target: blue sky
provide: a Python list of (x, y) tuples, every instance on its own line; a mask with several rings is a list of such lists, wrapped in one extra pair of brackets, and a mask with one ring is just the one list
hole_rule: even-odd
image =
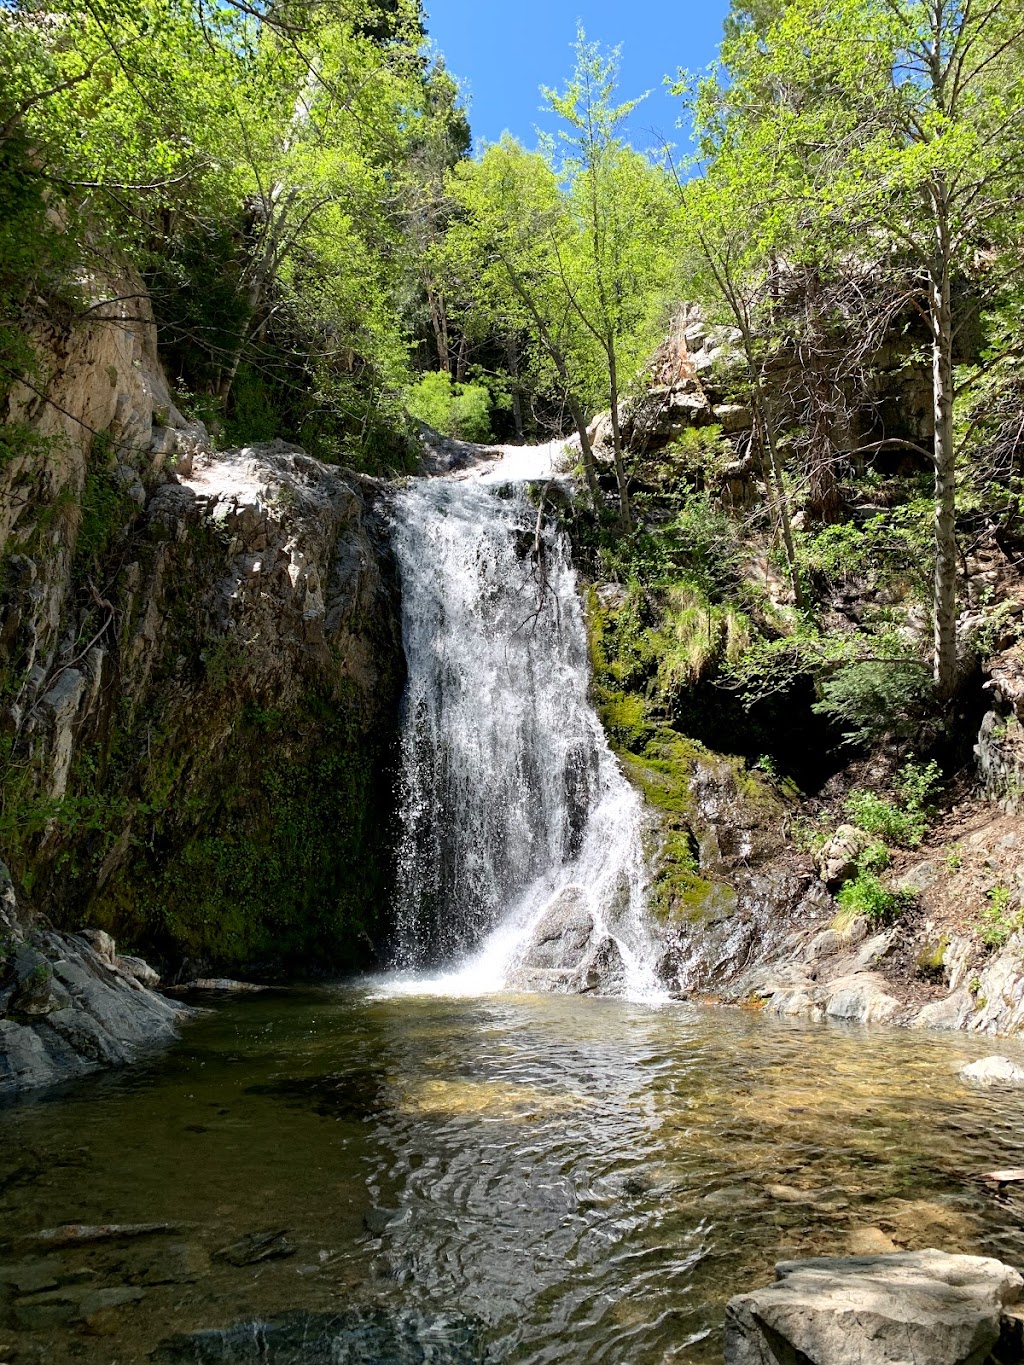
[(545, 126), (539, 86), (560, 86), (571, 72), (573, 43), (578, 18), (589, 36), (607, 46), (622, 45), (621, 93), (624, 99), (651, 89), (652, 95), (631, 119), (631, 138), (638, 147), (653, 143), (649, 130), (680, 144), (687, 136), (674, 126), (679, 114), (679, 104), (664, 91), (661, 79), (681, 66), (700, 69), (715, 57), (729, 0), (512, 0), (425, 0), (428, 32), (436, 48), (444, 54), (448, 68), (464, 82), (470, 96), (470, 118), (476, 142), (497, 140), (506, 128), (531, 147), (536, 143), (535, 126)]

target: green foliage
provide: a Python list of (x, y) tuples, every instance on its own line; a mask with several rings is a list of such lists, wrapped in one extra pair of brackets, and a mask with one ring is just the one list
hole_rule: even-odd
[(874, 924), (889, 923), (898, 918), (912, 904), (913, 898), (906, 893), (888, 891), (874, 872), (863, 870), (852, 880), (847, 882), (840, 890), (837, 898), (842, 913), (851, 916), (863, 916)]
[(941, 771), (937, 763), (932, 761), (926, 764), (908, 763), (898, 774), (897, 785), (900, 801), (898, 805), (870, 791), (853, 791), (846, 800), (845, 808), (853, 823), (868, 833), (895, 844), (910, 848), (917, 847), (923, 838), (933, 809), (933, 801), (941, 782)]
[(816, 713), (830, 717), (843, 727), (843, 738), (848, 744), (869, 745), (887, 737), (905, 741), (917, 735), (934, 702), (934, 691), (929, 670), (916, 658), (894, 656), (890, 658), (863, 660), (843, 665), (819, 684), (820, 698), (813, 708)]
[(487, 386), (472, 383), (462, 384), (454, 382), (446, 372), (429, 372), (406, 391), (406, 405), (411, 415), (449, 437), (472, 442), (487, 442), (491, 435), (490, 415), (492, 400)]
[(1024, 907), (1013, 907), (1011, 890), (1004, 885), (996, 885), (986, 893), (988, 904), (982, 911), (980, 925), (982, 942), (989, 947), (1002, 947), (1014, 933), (1024, 930)]
[(825, 527), (813, 535), (800, 537), (798, 543), (801, 565), (807, 573), (818, 576), (830, 587), (858, 580), (866, 592), (888, 589), (908, 590), (917, 598), (925, 598), (930, 587), (929, 562), (933, 507), (929, 499), (917, 498), (871, 517), (861, 525), (848, 521)]
[(98, 563), (104, 559), (115, 539), (123, 533), (139, 510), (117, 478), (108, 450), (98, 439), (94, 443), (81, 500), (81, 515), (75, 547), (75, 567), (82, 572), (94, 572)]

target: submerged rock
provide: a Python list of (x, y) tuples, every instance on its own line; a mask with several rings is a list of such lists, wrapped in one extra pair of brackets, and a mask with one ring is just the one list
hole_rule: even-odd
[(427, 1361), (442, 1365), (476, 1365), (486, 1359), (480, 1324), (462, 1315), (426, 1315), (411, 1311), (390, 1314), (382, 1310), (353, 1309), (338, 1313), (291, 1312), (275, 1318), (174, 1337), (161, 1344), (150, 1358), (157, 1365), (296, 1365), (392, 1365), (415, 1365)]
[(1018, 1326), (1010, 1310), (1022, 1300), (1024, 1281), (1017, 1271), (997, 1260), (931, 1251), (791, 1261), (776, 1266), (776, 1284), (732, 1299), (727, 1308), (725, 1328), (725, 1365), (777, 1365), (781, 1362), (811, 1361), (821, 1365), (982, 1365), (1002, 1338), (1010, 1339)]
[(960, 1073), (961, 1079), (982, 1087), (1024, 1087), (1024, 1069), (1005, 1056), (991, 1055), (961, 1068)]

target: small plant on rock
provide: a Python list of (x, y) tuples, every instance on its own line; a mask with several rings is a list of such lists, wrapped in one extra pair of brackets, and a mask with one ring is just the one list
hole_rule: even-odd
[(908, 893), (891, 891), (886, 888), (875, 873), (867, 870), (861, 870), (854, 879), (846, 883), (839, 892), (838, 902), (844, 915), (864, 917), (874, 924), (888, 923), (898, 918), (909, 907), (913, 898)]
[(853, 791), (847, 799), (846, 809), (854, 824), (873, 836), (909, 848), (917, 847), (923, 838), (933, 809), (933, 798), (941, 780), (941, 770), (933, 760), (927, 764), (909, 763), (900, 771), (896, 785), (900, 800), (898, 804), (869, 791)]
[(1011, 906), (1011, 892), (1005, 885), (997, 885), (986, 892), (989, 903), (981, 913), (981, 936), (983, 943), (991, 947), (1002, 947), (1014, 933), (1024, 928), (1024, 908), (1018, 906), (1015, 910)]

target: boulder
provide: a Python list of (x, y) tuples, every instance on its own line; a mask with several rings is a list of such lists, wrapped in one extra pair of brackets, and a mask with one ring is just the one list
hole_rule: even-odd
[(594, 920), (581, 890), (575, 887), (570, 887), (561, 893), (535, 926), (529, 943), (522, 957), (522, 967), (545, 969), (576, 969), (581, 965), (590, 945), (594, 929)]
[(776, 1266), (776, 1284), (732, 1299), (727, 1307), (725, 1327), (725, 1365), (790, 1365), (799, 1361), (816, 1365), (983, 1365), (1004, 1334), (1017, 1331), (1011, 1309), (1021, 1300), (1024, 1282), (1016, 1270), (994, 1259), (928, 1251), (791, 1261)]
[(817, 854), (817, 863), (822, 880), (831, 888), (835, 888), (856, 874), (858, 859), (873, 842), (872, 838), (864, 831), (852, 825), (843, 824)]
[(1024, 1086), (1024, 1068), (1004, 1056), (998, 1055), (991, 1055), (962, 1067), (959, 1074), (962, 1079), (975, 1085), (987, 1088), (998, 1087), (1011, 1087), (1015, 1088)]

